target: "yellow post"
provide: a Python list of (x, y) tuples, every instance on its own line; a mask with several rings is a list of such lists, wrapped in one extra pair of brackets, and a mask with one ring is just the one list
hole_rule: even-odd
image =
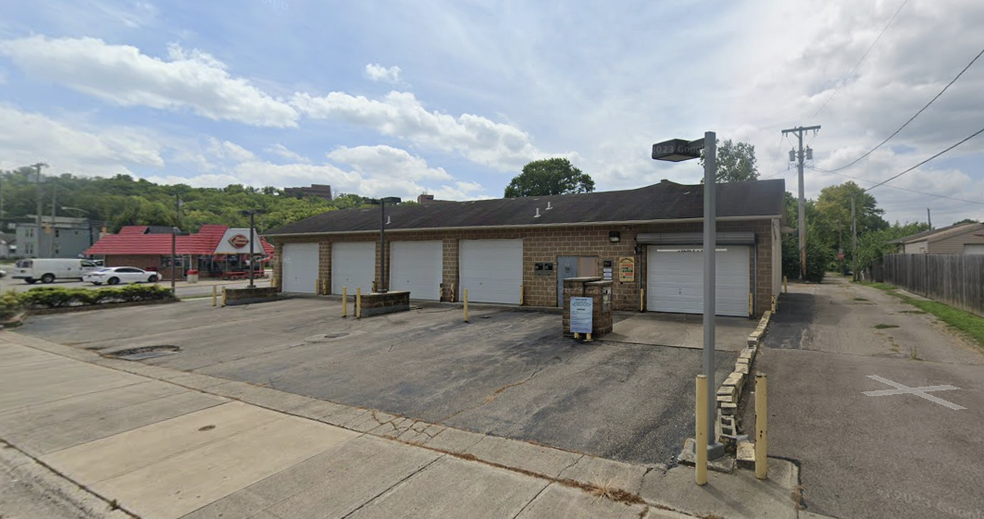
[(788, 287), (787, 280), (787, 276), (784, 275), (783, 278), (783, 291), (784, 293), (788, 293)]
[(356, 301), (355, 316), (357, 319), (361, 319), (361, 287), (357, 287), (356, 297)]
[(226, 291), (226, 287), (223, 286), (222, 289), (222, 301), (221, 306), (224, 307), (226, 306), (226, 296), (227, 298)]
[(644, 311), (645, 293), (645, 289), (640, 289), (640, 300), (639, 311), (642, 312)]
[(322, 294), (327, 295), (329, 294), (328, 283), (327, 281), (323, 281), (322, 284)]
[(755, 415), (756, 437), (754, 445), (755, 473), (756, 478), (762, 480), (767, 479), (767, 379), (765, 374), (757, 373), (756, 378), (755, 401)]
[(771, 298), (771, 311), (774, 315), (776, 313), (777, 305), (777, 301), (776, 296), (773, 295)]
[(320, 295), (321, 283), (320, 278), (316, 278), (315, 283), (315, 295)]
[(468, 301), (468, 289), (464, 289), (463, 294), (463, 300), (464, 318), (464, 322), (469, 322)]
[(342, 317), (347, 319), (347, 287), (343, 287), (342, 302), (343, 309), (343, 313)]
[(587, 333), (586, 336), (586, 342), (592, 342), (592, 335), (591, 333)]
[(524, 304), (524, 285), (520, 285), (520, 306), (523, 306)]
[(698, 375), (696, 381), (696, 419), (695, 466), (696, 470), (695, 475), (695, 483), (702, 486), (707, 483), (707, 467), (708, 455), (707, 448), (708, 444), (707, 431), (707, 394), (708, 388), (706, 375)]
[(217, 306), (217, 286), (213, 284), (212, 289), (212, 306), (215, 307)]
[(450, 302), (455, 302), (456, 291), (455, 290), (455, 285), (453, 282), (451, 285), (451, 289)]
[(749, 312), (749, 316), (750, 316), (754, 315), (753, 300), (753, 294), (749, 292), (749, 306), (748, 304)]

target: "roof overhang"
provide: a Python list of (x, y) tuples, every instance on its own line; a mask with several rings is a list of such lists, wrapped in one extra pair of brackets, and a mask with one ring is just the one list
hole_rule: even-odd
[[(550, 224), (511, 225), (493, 226), (475, 226), (387, 229), (386, 233), (452, 231), (496, 230), (509, 229), (532, 229), (595, 226), (613, 226), (666, 224), (681, 223), (703, 223), (703, 217), (693, 218), (663, 219), (592, 222), (574, 222)], [(375, 229), (364, 229), (366, 230), (343, 231), (326, 231), (302, 233), (270, 234), (263, 234), (263, 238), (280, 238), (348, 234), (362, 234), (379, 232)], [(778, 215), (765, 215), (722, 217), (715, 218), (719, 222), (729, 222), (770, 220), (783, 217)]]

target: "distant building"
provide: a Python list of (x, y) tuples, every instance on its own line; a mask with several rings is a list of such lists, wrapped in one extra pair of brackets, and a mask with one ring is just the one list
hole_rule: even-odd
[(99, 231), (90, 220), (83, 218), (61, 217), (42, 216), (41, 222), (42, 226), (39, 235), (36, 221), (34, 216), (28, 215), (23, 221), (15, 224), (15, 241), (17, 245), (17, 255), (22, 257), (35, 258), (76, 258), (99, 239)]
[(0, 233), (0, 258), (8, 258), (16, 255), (16, 235), (13, 233)]
[(926, 231), (889, 242), (898, 246), (898, 252), (906, 254), (984, 254), (984, 223), (964, 223), (950, 226), (939, 229)]
[(310, 196), (318, 197), (327, 200), (332, 200), (332, 191), (330, 185), (313, 184), (309, 187), (303, 187), (285, 188), (284, 192), (289, 196), (297, 198), (304, 198)]

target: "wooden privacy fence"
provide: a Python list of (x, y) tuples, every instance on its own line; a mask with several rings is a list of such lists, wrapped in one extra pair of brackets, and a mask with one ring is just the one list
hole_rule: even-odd
[(901, 254), (891, 254), (884, 256), (882, 274), (885, 282), (901, 287), (910, 292), (960, 308), (984, 316), (984, 255)]

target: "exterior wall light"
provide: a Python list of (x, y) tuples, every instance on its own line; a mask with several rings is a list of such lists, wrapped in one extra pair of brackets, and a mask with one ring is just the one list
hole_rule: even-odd
[(619, 242), (620, 240), (620, 232), (618, 231), (610, 231), (609, 234), (609, 238), (610, 242), (615, 243)]

